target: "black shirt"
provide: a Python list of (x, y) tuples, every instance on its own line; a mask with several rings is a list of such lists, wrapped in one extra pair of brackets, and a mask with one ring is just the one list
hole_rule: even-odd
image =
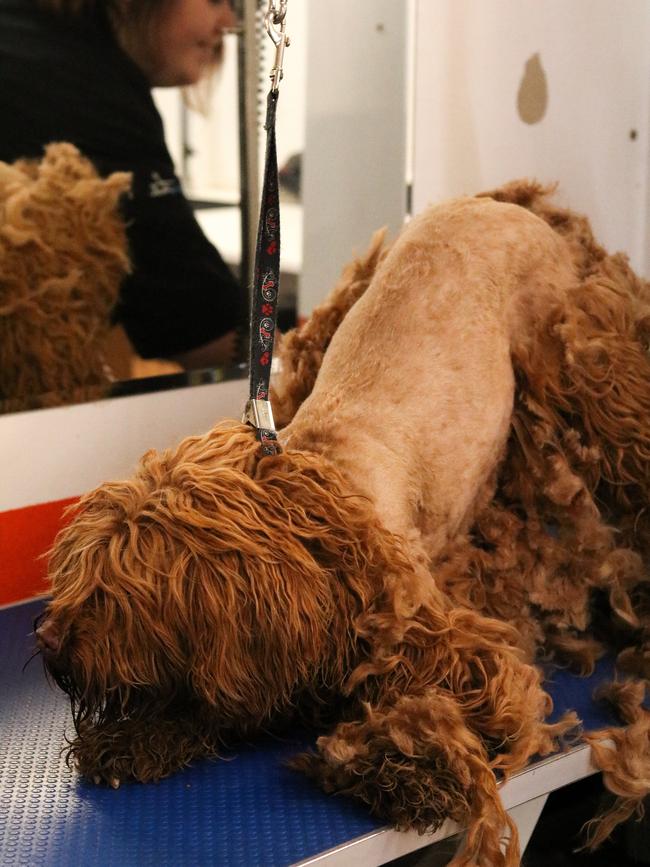
[(245, 293), (199, 226), (177, 180), (165, 142), (162, 122), (151, 95), (149, 84), (136, 65), (120, 49), (102, 12), (80, 18), (64, 18), (40, 9), (36, 0), (0, 0), (0, 160), (11, 162), (20, 157), (41, 157), (45, 145), (54, 141), (70, 141), (92, 160), (102, 177), (116, 170), (133, 172), (133, 193), (124, 203), (133, 272), (124, 282), (114, 317), (123, 324), (137, 351), (144, 357), (167, 357), (203, 344), (239, 326), (245, 317)]

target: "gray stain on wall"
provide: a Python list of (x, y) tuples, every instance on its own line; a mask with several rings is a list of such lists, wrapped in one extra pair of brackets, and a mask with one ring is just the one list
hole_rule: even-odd
[(517, 96), (517, 110), (520, 118), (527, 124), (534, 124), (540, 122), (546, 114), (548, 103), (548, 84), (546, 74), (543, 67), (539, 53), (536, 53), (527, 60)]

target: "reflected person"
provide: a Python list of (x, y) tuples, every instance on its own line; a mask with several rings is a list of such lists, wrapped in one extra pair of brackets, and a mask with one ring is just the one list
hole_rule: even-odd
[(162, 121), (152, 98), (151, 87), (193, 85), (216, 66), (222, 53), (223, 31), (236, 23), (229, 0), (0, 0), (0, 113), (4, 119), (0, 129), (0, 160), (11, 162), (22, 157), (41, 158), (44, 145), (54, 141), (70, 141), (92, 160), (102, 177), (116, 170), (133, 172), (132, 194), (123, 202), (133, 273), (124, 281), (113, 318), (123, 326), (137, 352), (144, 358), (168, 358), (190, 369), (233, 361), (237, 329), (246, 317), (246, 293), (199, 226), (177, 178), (165, 141)]

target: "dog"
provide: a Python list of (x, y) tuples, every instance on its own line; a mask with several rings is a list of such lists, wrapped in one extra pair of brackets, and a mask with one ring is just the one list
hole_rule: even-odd
[(109, 316), (117, 298), (121, 281), (130, 270), (126, 233), (118, 202), (130, 187), (130, 175), (120, 172), (101, 180), (90, 162), (70, 143), (48, 144), (42, 160), (20, 160), (11, 165), (0, 162), (0, 254), (2, 258), (2, 276), (0, 284), (0, 408), (5, 411), (57, 405), (74, 400), (87, 400), (104, 396), (111, 378), (106, 369), (105, 347), (111, 325)]
[(496, 783), (575, 736), (578, 719), (571, 713), (552, 725), (538, 661), (552, 658), (588, 672), (609, 641), (631, 679), (609, 690), (626, 714), (627, 728), (589, 734), (596, 760), (620, 800), (594, 836), (595, 843), (637, 807), (648, 790), (650, 724), (640, 704), (647, 675), (650, 404), (650, 302), (647, 285), (633, 274), (623, 256), (608, 256), (594, 240), (585, 219), (550, 204), (545, 189), (526, 182), (435, 206), (411, 221), (389, 248), (378, 234), (367, 254), (347, 269), (332, 297), (303, 328), (283, 338), (275, 396), (282, 420), (279, 455), (263, 456), (252, 428), (230, 420), (163, 453), (147, 452), (133, 478), (103, 485), (82, 498), (50, 554), (51, 601), (36, 632), (48, 671), (71, 698), (76, 735), (69, 752), (83, 776), (116, 786), (124, 780), (154, 781), (245, 736), (299, 717), (322, 732), (315, 750), (292, 761), (329, 791), (349, 793), (398, 828), (429, 832), (450, 816), (468, 829), (454, 864), (517, 865), (519, 858), (516, 829), (501, 805)]

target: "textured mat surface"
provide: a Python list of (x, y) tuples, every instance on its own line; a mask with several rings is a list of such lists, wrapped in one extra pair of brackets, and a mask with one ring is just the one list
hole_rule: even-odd
[(0, 864), (4, 867), (61, 867), (67, 865), (126, 867), (204, 865), (252, 866), (257, 865), (287, 865), (380, 827), (364, 810), (342, 798), (328, 798), (312, 783), (283, 766), (284, 759), (299, 750), (304, 743), (268, 741), (240, 750), (231, 762), (203, 762), (156, 785), (126, 785), (115, 791), (83, 783), (61, 758), (64, 728), (70, 731), (68, 699), (46, 683), (39, 658), (22, 670), (33, 646), (32, 623), (43, 604), (32, 603), (0, 611)]
[[(37, 602), (0, 610), (0, 867), (131, 867), (186, 867), (217, 865), (225, 867), (271, 867), (291, 864), (381, 827), (362, 808), (348, 799), (324, 795), (315, 785), (284, 767), (284, 760), (304, 746), (304, 742), (265, 740), (238, 751), (231, 761), (203, 762), (156, 785), (128, 784), (115, 791), (86, 784), (63, 762), (64, 730), (70, 731), (68, 699), (47, 684), (38, 658), (24, 668), (33, 647), (32, 621), (43, 605)], [(596, 682), (611, 671), (611, 665), (604, 663), (595, 677), (582, 681), (561, 672), (554, 673), (551, 691), (556, 700), (555, 716), (568, 707), (576, 707), (590, 729), (610, 722), (606, 709), (593, 706), (589, 696)]]

